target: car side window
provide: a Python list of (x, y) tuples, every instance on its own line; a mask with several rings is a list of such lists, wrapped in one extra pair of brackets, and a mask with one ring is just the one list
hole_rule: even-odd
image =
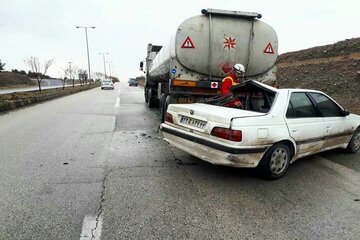
[(290, 101), (288, 105), (288, 107), (286, 115), (287, 118), (294, 118), (296, 117), (291, 101)]
[(303, 118), (314, 117), (318, 117), (315, 108), (312, 103), (308, 96), (304, 93), (298, 92), (300, 93), (292, 93), (290, 99), (286, 115), (287, 118)]
[(311, 97), (313, 98), (322, 114), (325, 117), (332, 117), (343, 116), (342, 113), (341, 108), (340, 110), (339, 106), (326, 96), (322, 94), (318, 93), (310, 93)]

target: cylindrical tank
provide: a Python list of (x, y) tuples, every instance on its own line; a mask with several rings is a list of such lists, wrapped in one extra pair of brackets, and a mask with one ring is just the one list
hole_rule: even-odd
[(168, 44), (164, 45), (153, 61), (149, 71), (150, 77), (170, 78), (171, 73), (174, 68), (180, 68), (176, 64), (190, 72), (215, 77), (224, 77), (235, 63), (240, 63), (244, 65), (246, 69), (246, 76), (249, 77), (263, 74), (272, 68), (275, 64), (278, 54), (278, 40), (277, 35), (273, 28), (267, 24), (254, 18), (248, 18), (236, 16), (216, 15), (200, 15), (186, 19), (180, 25)]

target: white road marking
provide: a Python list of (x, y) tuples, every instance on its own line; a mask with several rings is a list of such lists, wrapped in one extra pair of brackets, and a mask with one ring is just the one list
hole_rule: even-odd
[(102, 227), (102, 215), (100, 215), (98, 220), (98, 224), (95, 223), (97, 222), (96, 220), (97, 216), (94, 216), (86, 215), (83, 222), (82, 232), (80, 236), (80, 240), (100, 240)]
[(120, 97), (119, 97), (116, 99), (115, 108), (119, 108), (120, 106)]
[(119, 88), (118, 95), (118, 96), (116, 100), (115, 106), (116, 110), (118, 110), (120, 106), (120, 90)]

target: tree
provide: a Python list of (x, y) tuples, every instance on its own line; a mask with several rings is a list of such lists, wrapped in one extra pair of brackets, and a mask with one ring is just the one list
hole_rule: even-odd
[(113, 83), (118, 82), (120, 82), (120, 80), (116, 77), (111, 76), (108, 78), (112, 79)]
[(37, 74), (33, 72), (29, 71), (28, 72), (27, 76), (30, 78), (36, 78), (37, 76)]
[(68, 76), (68, 69), (66, 68), (61, 68), (62, 71), (59, 71), (59, 75), (62, 80), (63, 91), (64, 89), (65, 91), (66, 80), (67, 82)]
[(77, 74), (79, 78), (80, 82), (80, 84), (84, 84), (83, 85), (86, 83), (87, 77), (86, 78), (87, 74), (87, 71), (84, 69), (78, 69)]
[(77, 75), (78, 69), (79, 68), (75, 65), (73, 65), (69, 71), (69, 78), (72, 79), (73, 85), (74, 88), (74, 82)]
[(74, 88), (75, 85), (75, 79), (77, 75), (78, 69), (79, 68), (75, 65), (71, 65), (72, 62), (69, 62), (69, 65), (62, 69), (63, 73), (64, 77), (65, 75), (66, 80), (72, 80), (72, 84)]
[(96, 72), (92, 75), (96, 78), (94, 79), (98, 81), (103, 78), (104, 74), (100, 72)]
[(39, 91), (41, 91), (41, 82), (46, 74), (51, 65), (54, 63), (54, 59), (46, 60), (45, 60), (43, 65), (42, 65), (37, 57), (31, 57), (24, 59), (24, 63), (31, 69), (34, 74), (35, 72), (36, 78), (38, 83)]
[(5, 64), (6, 66), (6, 63), (2, 63), (0, 58), (0, 71), (3, 71), (4, 69)]

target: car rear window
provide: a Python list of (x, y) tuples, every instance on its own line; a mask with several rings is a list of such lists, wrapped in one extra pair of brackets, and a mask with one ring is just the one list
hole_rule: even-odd
[[(209, 104), (228, 107), (241, 109), (250, 111), (267, 113), (269, 112), (273, 104), (276, 94), (273, 92), (267, 91), (256, 86), (250, 86), (252, 87), (244, 88), (240, 89), (232, 94), (224, 95), (215, 97), (203, 102)], [(234, 103), (239, 102), (238, 105)]]

